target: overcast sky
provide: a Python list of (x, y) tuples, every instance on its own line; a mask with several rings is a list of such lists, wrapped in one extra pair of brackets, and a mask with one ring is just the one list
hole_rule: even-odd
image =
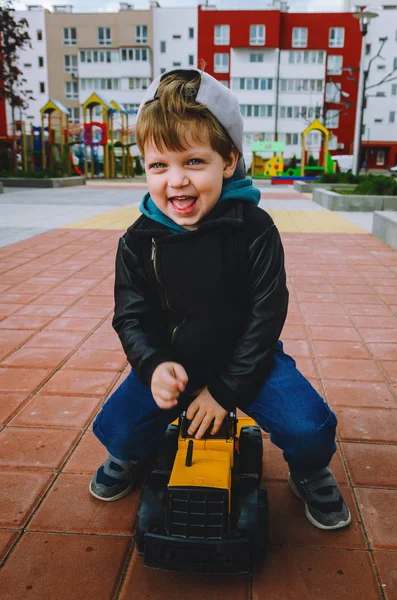
[[(20, 9), (24, 9), (27, 4), (40, 4), (51, 10), (52, 4), (72, 4), (75, 12), (88, 12), (103, 11), (116, 12), (119, 7), (119, 3), (106, 0), (30, 0), (27, 2), (15, 2), (15, 8)], [(291, 10), (308, 10), (312, 11), (319, 10), (332, 10), (337, 11), (342, 9), (344, 3), (343, 0), (287, 0)], [(271, 0), (209, 0), (209, 4), (215, 4), (219, 9), (238, 8), (263, 8), (266, 4), (271, 4)], [(165, 7), (196, 6), (200, 3), (205, 3), (200, 0), (159, 0), (160, 6)], [(148, 8), (149, 4), (149, 0), (128, 0), (136, 8)]]

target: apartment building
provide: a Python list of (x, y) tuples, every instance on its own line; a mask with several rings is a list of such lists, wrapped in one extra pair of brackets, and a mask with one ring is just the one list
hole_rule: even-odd
[[(40, 110), (47, 100), (49, 92), (48, 83), (47, 52), (45, 18), (45, 12), (43, 8), (35, 5), (30, 7), (25, 11), (19, 11), (17, 14), (18, 19), (26, 19), (28, 26), (28, 30), (31, 40), (31, 48), (27, 47), (21, 51), (19, 57), (18, 67), (23, 73), (23, 77), (27, 80), (23, 87), (32, 99), (29, 100), (27, 109), (17, 110), (15, 116), (16, 120), (23, 120), (27, 123), (40, 124)], [(12, 123), (11, 110), (9, 104), (7, 107), (7, 122)]]
[(178, 8), (174, 7), (170, 8), (155, 6), (153, 8), (153, 37), (154, 41), (153, 50), (153, 75), (155, 77), (170, 69), (179, 67), (186, 68), (190, 66), (197, 67), (197, 41), (198, 37), (197, 28), (197, 24), (198, 12), (196, 7), (187, 8), (183, 7)]
[[(361, 41), (358, 21), (349, 13), (289, 13), (284, 3), (263, 10), (218, 10), (213, 6), (201, 6), (198, 10), (198, 59), (205, 59), (207, 71), (234, 91), (238, 97), (245, 123), (244, 144), (244, 154), (248, 165), (251, 160), (250, 146), (252, 141), (284, 141), (286, 145), (285, 157), (301, 156), (301, 133), (314, 118), (319, 118), (332, 131), (331, 152), (347, 154), (352, 153)], [(309, 147), (315, 156), (320, 147), (320, 135), (315, 132), (308, 139)]]
[(389, 3), (374, 7), (378, 16), (370, 21), (367, 34), (365, 38), (365, 68), (368, 72), (366, 87), (366, 107), (364, 111), (363, 128), (363, 155), (366, 159), (369, 168), (380, 169), (397, 165), (397, 3)]
[(72, 123), (82, 120), (81, 105), (93, 92), (99, 93), (108, 101), (113, 100), (125, 108), (133, 111), (137, 108), (152, 78), (153, 64), (152, 48), (153, 44), (152, 10), (134, 10), (131, 4), (121, 3), (119, 11), (114, 13), (75, 13), (68, 7), (55, 7), (53, 12), (46, 11), (47, 50), (48, 54), (49, 96), (59, 100), (70, 110)]

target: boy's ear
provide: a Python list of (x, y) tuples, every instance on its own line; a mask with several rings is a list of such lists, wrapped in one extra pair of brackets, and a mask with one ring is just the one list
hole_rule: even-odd
[(229, 156), (229, 157), (224, 163), (223, 178), (228, 179), (232, 177), (235, 171), (239, 157), (239, 153), (237, 149), (233, 148)]

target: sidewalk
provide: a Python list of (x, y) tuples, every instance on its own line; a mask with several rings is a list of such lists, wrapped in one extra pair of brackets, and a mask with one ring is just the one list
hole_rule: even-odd
[(129, 372), (124, 354), (112, 326), (114, 254), (119, 236), (138, 213), (136, 207), (105, 203), (95, 215), (87, 214), (79, 221), (0, 248), (0, 557), (0, 596), (1, 600), (134, 600), (217, 600), (224, 597), (233, 600), (397, 600), (397, 253), (360, 228), (286, 188), (263, 190), (263, 205), (271, 213), (281, 232), (286, 252), (291, 301), (287, 322), (282, 335), (286, 351), (294, 356), (301, 371), (325, 397), (339, 418), (338, 450), (331, 465), (352, 511), (352, 525), (344, 531), (322, 532), (307, 522), (302, 504), (286, 486), (287, 470), (280, 451), (264, 436), (264, 483), (269, 491), (271, 551), (268, 560), (252, 574), (233, 576), (199, 576), (162, 572), (144, 568), (134, 549), (134, 525), (140, 490), (115, 503), (101, 503), (88, 494), (88, 484), (95, 469), (107, 455), (91, 431), (92, 422), (103, 401)]

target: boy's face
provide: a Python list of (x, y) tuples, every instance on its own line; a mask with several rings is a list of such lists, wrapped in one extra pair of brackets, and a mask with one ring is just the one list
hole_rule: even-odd
[(237, 154), (232, 153), (228, 161), (224, 160), (220, 154), (212, 149), (208, 141), (195, 141), (188, 135), (186, 140), (189, 146), (181, 151), (170, 151), (165, 148), (162, 152), (148, 141), (144, 146), (145, 166), (148, 186), (151, 197), (158, 208), (167, 216), (179, 225), (189, 230), (195, 230), (198, 224), (214, 207), (217, 203), (221, 193), (223, 179), (232, 177), (238, 160)]

